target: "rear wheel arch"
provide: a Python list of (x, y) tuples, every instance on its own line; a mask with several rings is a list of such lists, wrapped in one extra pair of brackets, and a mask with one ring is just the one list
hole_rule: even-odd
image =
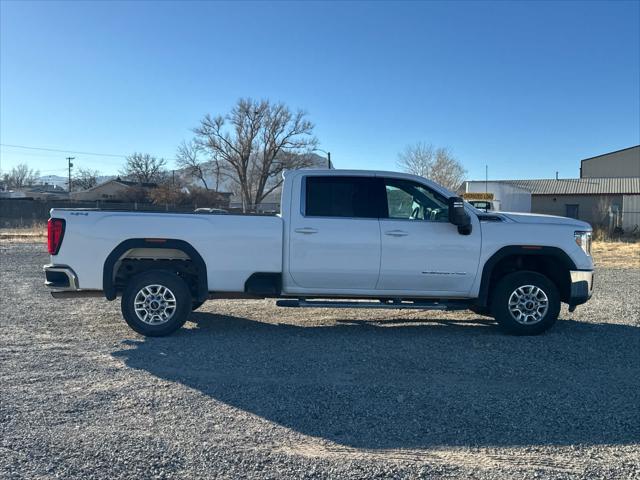
[(571, 287), (570, 271), (578, 269), (572, 259), (561, 248), (544, 246), (509, 246), (501, 248), (485, 262), (482, 273), (478, 302), (479, 307), (489, 307), (491, 299), (491, 291), (502, 278), (510, 273), (522, 270), (537, 272), (543, 274), (557, 286), (562, 301), (568, 301)]
[(148, 269), (157, 269), (164, 270), (167, 266), (161, 262), (180, 260), (187, 260), (193, 264), (193, 274), (195, 278), (193, 288), (193, 296), (195, 301), (204, 301), (208, 296), (207, 268), (203, 258), (193, 246), (186, 241), (174, 239), (149, 239), (139, 238), (125, 240), (115, 247), (107, 257), (103, 266), (103, 288), (106, 300), (114, 300), (119, 292), (115, 279), (117, 271), (122, 261), (127, 259), (127, 253), (136, 249), (153, 249), (174, 250), (185, 254), (180, 258), (170, 259), (169, 255), (166, 259), (157, 260), (157, 267), (152, 266)]

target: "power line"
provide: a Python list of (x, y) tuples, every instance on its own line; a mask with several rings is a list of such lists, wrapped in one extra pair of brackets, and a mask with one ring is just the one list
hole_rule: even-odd
[[(4, 147), (43, 151), (61, 153), (67, 153), (81, 155), (97, 156), (106, 157), (122, 158), (126, 159), (128, 155), (106, 153), (90, 152), (47, 148), (13, 144), (8, 144), (0, 143), (0, 146)], [(160, 158), (172, 158), (169, 156), (162, 156), (154, 155)]]
[(45, 151), (63, 153), (69, 153), (87, 155), (98, 156), (111, 157), (126, 158), (126, 155), (112, 154), (105, 153), (87, 152), (69, 150), (57, 149), (38, 147), (27, 146), (23, 145), (7, 144), (2, 143), (0, 146), (15, 148), (19, 148), (33, 150)]
[[(16, 158), (24, 159), (28, 162), (36, 162), (46, 160), (56, 161), (68, 155), (55, 152), (46, 152), (6, 149), (4, 147), (0, 147), (2, 149), (0, 152), (0, 156), (3, 162), (11, 160), (16, 164)], [(123, 165), (125, 160), (121, 158), (98, 157), (77, 155), (79, 158), (83, 158), (83, 163), (87, 163), (93, 165)]]

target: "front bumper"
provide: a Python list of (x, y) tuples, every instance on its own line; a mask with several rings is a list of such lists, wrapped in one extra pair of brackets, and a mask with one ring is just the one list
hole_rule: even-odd
[(570, 297), (568, 302), (570, 308), (575, 308), (575, 306), (585, 303), (590, 299), (593, 293), (594, 272), (591, 270), (576, 270), (574, 271), (570, 271), (571, 283)]
[(53, 291), (75, 291), (79, 290), (78, 278), (74, 271), (70, 267), (63, 265), (56, 265), (48, 264), (43, 267), (45, 274), (45, 286)]

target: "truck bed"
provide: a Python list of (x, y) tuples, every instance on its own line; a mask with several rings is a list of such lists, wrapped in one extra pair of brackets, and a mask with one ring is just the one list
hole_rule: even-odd
[(164, 239), (181, 240), (188, 243), (200, 253), (208, 268), (207, 280), (210, 291), (242, 291), (246, 280), (255, 272), (282, 272), (283, 232), (283, 220), (277, 216), (251, 215), (217, 215), (163, 212), (141, 212), (89, 209), (52, 209), (51, 218), (63, 218), (66, 223), (64, 237), (61, 248), (55, 260), (57, 264), (67, 264), (72, 265), (78, 277), (80, 289), (99, 290), (103, 289), (103, 261), (119, 244), (128, 239)]

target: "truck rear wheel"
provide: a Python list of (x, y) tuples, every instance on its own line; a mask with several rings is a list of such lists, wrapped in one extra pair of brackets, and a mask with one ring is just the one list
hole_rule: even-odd
[(205, 302), (203, 301), (193, 301), (192, 304), (192, 308), (191, 306), (192, 311), (194, 311), (201, 307)]
[(516, 335), (537, 335), (549, 329), (557, 320), (560, 310), (560, 300), (557, 287), (545, 276), (536, 272), (525, 271), (508, 274), (499, 281), (494, 291), (491, 304), (492, 313), (502, 330), (508, 333)]
[(149, 271), (138, 275), (132, 278), (127, 285), (122, 296), (121, 307), (122, 315), (129, 326), (135, 331), (146, 336), (163, 336), (171, 334), (183, 325), (191, 311), (192, 305), (192, 298), (188, 286), (180, 277), (173, 273), (161, 271)]

